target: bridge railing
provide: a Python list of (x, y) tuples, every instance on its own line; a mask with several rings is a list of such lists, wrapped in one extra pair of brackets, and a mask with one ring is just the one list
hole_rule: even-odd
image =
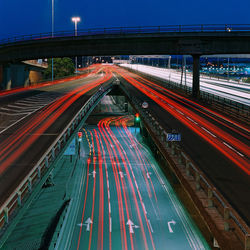
[[(199, 24), (195, 25), (176, 25), (154, 26), (146, 26), (124, 27), (118, 27), (98, 28), (82, 29), (78, 29), (77, 36), (97, 35), (112, 34), (130, 34), (145, 33), (143, 34), (152, 33), (158, 33), (189, 32), (246, 32), (250, 32), (250, 24)], [(8, 38), (2, 39), (0, 41), (0, 47), (6, 45), (14, 43), (28, 41), (46, 39), (50, 39), (62, 37), (75, 37), (75, 32), (71, 30), (69, 31), (60, 31), (52, 33), (53, 32), (40, 33), (25, 35), (20, 35)]]
[[(200, 91), (200, 100), (205, 103), (210, 105), (214, 105), (215, 108), (227, 113), (228, 114), (246, 123), (249, 121), (250, 114), (250, 110), (249, 105), (227, 98), (201, 90)], [(167, 78), (163, 79), (163, 78), (157, 76), (153, 76), (144, 72), (139, 71), (135, 69), (127, 68), (129, 67), (124, 67), (125, 69), (130, 71), (135, 72), (140, 75), (145, 76), (149, 79), (153, 80), (151, 81), (157, 80), (164, 84), (164, 86), (170, 89), (176, 90), (180, 90), (188, 95), (192, 96), (192, 87), (189, 86), (185, 84), (183, 79), (183, 83), (176, 81), (171, 80), (171, 78)], [(188, 75), (192, 76), (192, 73)]]
[[(42, 157), (29, 173), (18, 186), (0, 208), (0, 231), (6, 227), (6, 229), (17, 209), (22, 207), (25, 203), (28, 198), (33, 192), (38, 185), (42, 185), (46, 180), (50, 174), (52, 165), (54, 161), (59, 154), (64, 148), (67, 144), (71, 136), (80, 123), (84, 116), (85, 116), (92, 110), (94, 103), (111, 90), (113, 85), (111, 84), (104, 88), (100, 89), (93, 95), (89, 99), (72, 119), (67, 126), (45, 153)], [(0, 250), (4, 242), (4, 239), (1, 238), (0, 245)]]

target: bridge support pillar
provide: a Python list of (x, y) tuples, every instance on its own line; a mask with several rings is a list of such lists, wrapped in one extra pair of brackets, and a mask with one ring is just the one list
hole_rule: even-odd
[(0, 89), (7, 90), (11, 89), (12, 85), (11, 69), (10, 65), (6, 64), (8, 65), (1, 65), (1, 74), (0, 85)]
[(199, 97), (200, 89), (200, 55), (195, 55), (197, 54), (193, 55), (192, 54), (193, 60), (193, 81), (192, 90), (192, 94), (194, 98), (198, 98)]

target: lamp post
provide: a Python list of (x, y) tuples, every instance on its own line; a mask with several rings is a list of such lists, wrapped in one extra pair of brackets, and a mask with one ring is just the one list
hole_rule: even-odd
[[(77, 36), (77, 23), (81, 21), (80, 17), (72, 17), (72, 20), (75, 24), (75, 36)], [(77, 74), (77, 55), (75, 58), (75, 68)]]
[[(54, 0), (52, 0), (52, 39), (54, 36)], [(54, 77), (53, 74), (54, 76), (53, 67), (53, 56), (52, 58), (52, 80), (53, 82)]]

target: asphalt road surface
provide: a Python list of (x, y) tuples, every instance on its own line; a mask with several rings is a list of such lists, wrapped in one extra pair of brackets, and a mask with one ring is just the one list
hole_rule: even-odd
[(107, 84), (110, 80), (112, 76), (108, 71), (104, 74), (97, 74), (101, 67), (100, 64), (93, 73), (84, 76), (77, 79), (69, 80), (60, 83), (33, 89), (25, 89), (21, 91), (16, 91), (5, 93), (0, 97), (1, 111), (0, 152), (0, 206), (4, 202), (33, 167), (39, 160), (48, 148), (67, 125), (72, 118), (90, 97), (95, 92), (99, 89), (99, 84)]
[(249, 128), (229, 119), (224, 116), (177, 95), (168, 90), (132, 73), (120, 69), (115, 71), (117, 71), (126, 89), (141, 102), (147, 101), (150, 104), (148, 109), (151, 113), (160, 123), (165, 130), (170, 132), (173, 130), (180, 132), (182, 136), (181, 146), (185, 151), (206, 175), (215, 186), (238, 212), (248, 225), (250, 225), (250, 207), (249, 192), (250, 188), (249, 139)]
[[(193, 249), (210, 249), (203, 237), (179, 201), (148, 148), (142, 144), (138, 128), (126, 126), (133, 123), (133, 117), (129, 116), (103, 118), (97, 125), (87, 125), (82, 128), (83, 138), (80, 144), (80, 157), (86, 157), (86, 164), (82, 166), (87, 171), (83, 182), (79, 182), (80, 206), (77, 213), (72, 216), (76, 219), (70, 219), (65, 225), (65, 233), (62, 237), (64, 249), (166, 249), (170, 250)], [(74, 226), (70, 227), (70, 221), (75, 221)]]

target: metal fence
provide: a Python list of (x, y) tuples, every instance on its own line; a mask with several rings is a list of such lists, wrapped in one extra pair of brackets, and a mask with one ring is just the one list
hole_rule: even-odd
[[(219, 109), (227, 113), (228, 114), (233, 116), (241, 120), (246, 123), (250, 122), (249, 121), (250, 115), (250, 109), (249, 105), (246, 105), (242, 103), (213, 94), (209, 93), (205, 91), (200, 91), (199, 99), (203, 102), (210, 105), (214, 105)], [(164, 86), (170, 89), (176, 90), (180, 90), (190, 96), (192, 96), (192, 87), (179, 83), (180, 82), (171, 81), (171, 79), (164, 79), (156, 76), (152, 76), (148, 74), (138, 71), (137, 70), (124, 67), (127, 70), (134, 72), (139, 75), (145, 76), (152, 81), (157, 80), (164, 84)]]
[[(79, 29), (77, 32), (77, 36), (99, 35), (112, 34), (135, 34), (140, 33), (144, 34), (151, 33), (166, 33), (202, 32), (250, 32), (250, 24), (199, 24), (195, 25), (175, 25), (153, 26), (146, 26), (124, 27), (115, 27), (101, 28)], [(50, 39), (64, 37), (74, 37), (76, 33), (72, 30), (68, 31), (60, 31), (52, 33), (53, 32), (39, 33), (26, 35), (22, 35), (14, 36), (9, 38), (1, 39), (0, 42), (0, 46), (2, 46), (13, 43), (33, 40)]]

